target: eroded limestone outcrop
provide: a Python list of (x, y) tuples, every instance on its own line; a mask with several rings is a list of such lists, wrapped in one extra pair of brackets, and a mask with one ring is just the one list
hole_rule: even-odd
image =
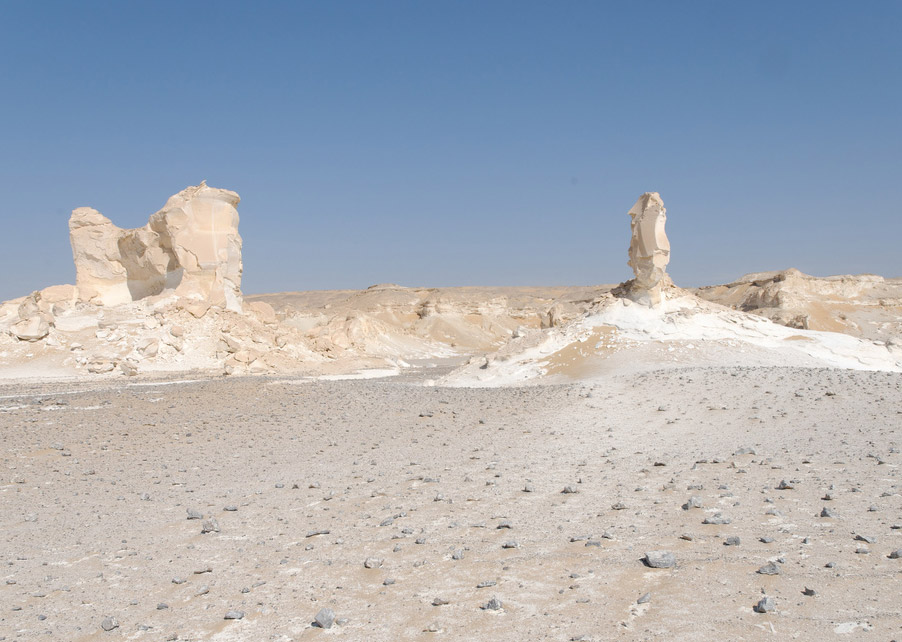
[(887, 279), (873, 274), (843, 275), (820, 277), (804, 274), (795, 268), (781, 271), (746, 274), (732, 283), (698, 288), (693, 291), (701, 298), (733, 308), (763, 316), (777, 323), (795, 328), (837, 332), (871, 340), (895, 344), (902, 333), (902, 279)]
[(117, 373), (129, 375), (197, 369), (212, 372), (235, 373), (286, 371), (323, 359), (309, 350), (306, 337), (297, 329), (280, 326), (276, 312), (265, 302), (244, 303), (240, 287), (242, 274), (241, 239), (238, 233), (237, 193), (200, 184), (173, 195), (145, 226), (134, 229), (120, 229), (94, 208), (78, 208), (72, 212), (69, 227), (77, 278), (77, 285), (53, 286), (0, 305), (0, 364), (18, 372), (70, 373), (72, 369), (96, 374)]
[(670, 282), (666, 274), (666, 268), (670, 258), (670, 245), (665, 232), (666, 210), (658, 192), (645, 192), (628, 212), (631, 218), (631, 236), (628, 265), (633, 269), (635, 278), (631, 286), (632, 294), (646, 295), (652, 304), (659, 304), (663, 297), (663, 290)]
[(147, 225), (136, 229), (121, 229), (95, 209), (84, 207), (74, 210), (69, 222), (70, 238), (76, 270), (76, 284), (79, 301), (104, 306), (113, 306), (135, 301), (171, 290), (178, 296), (235, 311), (241, 311), (240, 281), (242, 273), (241, 238), (238, 232), (238, 194), (228, 190), (208, 187), (204, 182), (197, 186), (189, 187), (168, 199), (164, 207), (151, 216)]

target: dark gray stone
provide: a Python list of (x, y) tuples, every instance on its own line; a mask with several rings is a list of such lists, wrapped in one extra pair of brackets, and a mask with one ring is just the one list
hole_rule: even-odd
[(681, 506), (683, 510), (688, 510), (694, 508), (702, 508), (702, 503), (701, 498), (697, 496), (691, 496), (687, 502)]
[(645, 555), (645, 561), (648, 566), (652, 568), (673, 568), (676, 564), (676, 560), (675, 556), (672, 552), (664, 551), (648, 551)]
[(119, 627), (119, 621), (112, 617), (107, 617), (102, 620), (100, 627), (104, 630), (108, 632), (113, 630)]
[(205, 534), (213, 532), (217, 533), (220, 532), (220, 528), (216, 519), (211, 517), (209, 520), (205, 520), (202, 525), (201, 533)]
[(769, 563), (759, 568), (757, 571), (758, 574), (767, 575), (779, 575), (781, 572), (779, 567), (773, 562), (769, 562)]
[(314, 622), (315, 626), (324, 629), (330, 629), (335, 622), (335, 615), (331, 608), (323, 608), (315, 615)]
[(717, 513), (712, 516), (705, 518), (702, 523), (706, 525), (727, 525), (731, 523), (731, 519), (729, 518), (723, 517), (721, 513)]

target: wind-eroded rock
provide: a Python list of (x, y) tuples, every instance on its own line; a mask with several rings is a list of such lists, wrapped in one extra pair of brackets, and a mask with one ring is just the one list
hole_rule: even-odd
[(241, 309), (240, 283), (242, 274), (241, 239), (238, 233), (239, 216), (236, 208), (241, 198), (233, 191), (208, 187), (203, 181), (199, 186), (189, 187), (170, 198), (162, 209), (151, 216), (147, 225), (136, 229), (120, 229), (95, 209), (85, 207), (74, 209), (69, 224), (79, 301), (109, 306), (132, 302), (170, 290), (177, 295), (236, 311)]
[(655, 192), (645, 192), (628, 212), (631, 218), (631, 239), (628, 265), (633, 269), (635, 277), (631, 290), (637, 294), (646, 294), (653, 304), (661, 303), (663, 288), (670, 282), (665, 272), (670, 256), (670, 245), (665, 233), (666, 212), (659, 194)]

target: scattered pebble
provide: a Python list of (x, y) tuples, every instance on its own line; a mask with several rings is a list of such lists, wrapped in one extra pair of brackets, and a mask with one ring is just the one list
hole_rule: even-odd
[(107, 617), (102, 620), (101, 625), (102, 629), (107, 632), (114, 630), (120, 626), (118, 620), (112, 617)]
[(315, 614), (314, 623), (315, 626), (322, 629), (330, 629), (335, 622), (335, 615), (332, 609), (328, 608), (323, 608)]
[(702, 501), (700, 497), (696, 496), (691, 496), (686, 503), (682, 504), (682, 510), (688, 510), (694, 508), (702, 508)]
[(780, 575), (781, 571), (778, 565), (773, 562), (769, 562), (769, 563), (759, 568), (756, 572), (763, 575)]
[(775, 600), (771, 597), (764, 597), (758, 602), (754, 608), (755, 611), (759, 613), (766, 613), (771, 612), (775, 610)]
[(645, 555), (645, 561), (648, 566), (652, 568), (673, 568), (676, 564), (676, 556), (671, 552), (657, 550), (659, 551), (648, 551)]

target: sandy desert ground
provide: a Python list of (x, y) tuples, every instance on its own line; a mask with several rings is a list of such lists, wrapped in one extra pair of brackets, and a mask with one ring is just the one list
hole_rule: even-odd
[[(497, 388), (423, 387), (426, 370), (391, 379), (326, 381), (268, 376), (161, 382), (100, 379), (63, 384), (4, 385), (0, 390), (0, 427), (2, 434), (0, 640), (395, 640), (400, 639), (497, 640), (899, 639), (902, 634), (902, 479), (899, 475), (902, 374), (822, 368), (672, 367), (624, 374), (615, 372), (590, 383)], [(651, 569), (643, 560), (652, 551), (672, 552), (676, 566)], [(333, 610), (336, 623), (327, 630), (311, 624), (323, 608)], [(753, 610), (764, 597), (774, 598), (770, 613)]]

